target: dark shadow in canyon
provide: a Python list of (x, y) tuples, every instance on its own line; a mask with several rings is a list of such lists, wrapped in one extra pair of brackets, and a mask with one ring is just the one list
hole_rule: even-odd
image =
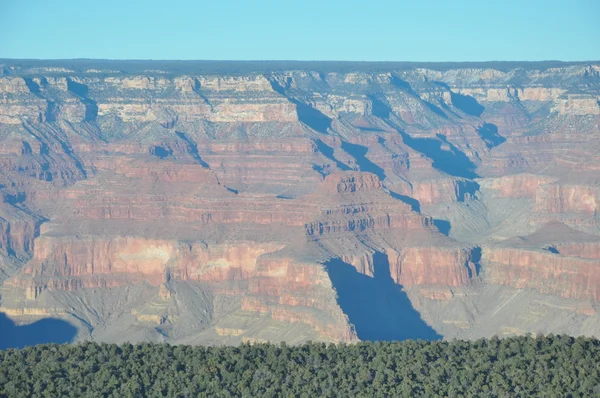
[[(479, 247), (474, 247), (471, 252), (471, 260), (473, 263), (475, 267), (476, 275), (480, 275), (481, 271), (481, 267), (482, 249)], [(472, 277), (472, 275), (469, 276)]]
[(505, 142), (507, 138), (505, 138), (498, 133), (498, 129), (496, 125), (489, 123), (484, 123), (482, 127), (480, 127), (477, 131), (479, 135), (485, 143), (488, 149), (495, 147)]
[(433, 222), (434, 226), (439, 230), (439, 232), (447, 236), (449, 235), (451, 228), (451, 224), (449, 221), (440, 219), (434, 219)]
[(326, 144), (322, 141), (318, 139), (314, 141), (319, 151), (328, 159), (334, 162), (339, 169), (344, 170), (351, 170), (350, 167), (336, 159), (334, 155), (334, 149), (330, 146)]
[(88, 86), (84, 84), (74, 81), (68, 77), (67, 82), (67, 89), (73, 93), (81, 97), (86, 98), (87, 98), (89, 90)]
[(324, 167), (322, 166), (313, 164), (312, 167), (313, 170), (317, 172), (324, 178), (326, 177), (328, 173), (326, 172)]
[[(45, 155), (51, 155), (50, 147), (43, 137), (45, 137), (46, 133), (42, 127), (42, 124), (27, 122), (21, 124), (25, 130), (30, 133), (32, 137), (36, 139), (40, 144), (40, 154)], [(80, 172), (83, 179), (87, 178), (87, 172), (82, 161), (74, 151), (68, 142), (62, 139), (57, 134), (53, 137), (62, 149), (64, 154), (69, 157), (79, 172)], [(55, 153), (59, 153), (57, 150)]]
[(420, 315), (413, 307), (406, 293), (391, 278), (387, 255), (377, 252), (374, 256), (374, 278), (357, 272), (355, 268), (339, 259), (331, 259), (324, 264), (338, 296), (338, 303), (351, 322), (355, 326), (358, 337), (362, 340), (379, 341), (390, 341), (412, 339), (438, 340), (442, 337), (421, 319)]
[(385, 178), (385, 173), (383, 169), (374, 163), (366, 157), (366, 153), (368, 152), (368, 148), (364, 146), (343, 141), (341, 145), (341, 148), (355, 159), (356, 164), (359, 166), (359, 170), (365, 172), (369, 172), (374, 174), (378, 176), (382, 182)]
[[(406, 133), (399, 131), (406, 145), (430, 158), (433, 162), (434, 167), (452, 176), (466, 178), (477, 178), (478, 176), (475, 172), (476, 166), (463, 152), (447, 141), (444, 137), (440, 135), (436, 138), (414, 138)], [(442, 149), (443, 145), (447, 145), (449, 149)]]
[(308, 105), (294, 99), (287, 98), (296, 105), (298, 119), (312, 129), (320, 133), (324, 134), (328, 134), (328, 129), (331, 127), (332, 119), (322, 113), (318, 110)]
[(410, 84), (410, 83), (394, 75), (392, 75), (390, 79), (390, 83), (394, 86), (398, 88), (415, 96), (418, 96)]
[(439, 116), (443, 117), (443, 118), (447, 119), (448, 117), (444, 111), (440, 107), (422, 99), (420, 95), (416, 93), (410, 84), (406, 81), (401, 79), (396, 76), (392, 76), (390, 80), (391, 84), (400, 89), (415, 97), (421, 101), (428, 109)]
[(387, 104), (375, 96), (370, 96), (372, 103), (372, 111), (373, 115), (381, 119), (388, 119), (392, 111), (388, 104)]
[(203, 160), (198, 151), (197, 144), (184, 133), (182, 132), (176, 131), (176, 135), (185, 142), (188, 152), (194, 159), (197, 163), (206, 168), (210, 168), (210, 166)]
[(438, 106), (427, 101), (423, 101), (424, 105), (431, 111), (441, 117), (445, 119), (448, 119), (448, 117), (444, 111)]
[[(17, 192), (13, 194), (9, 193), (3, 192), (0, 197), (2, 198), (3, 202), (14, 206), (17, 206), (26, 200), (26, 196), (27, 197), (25, 192)], [(0, 188), (3, 187), (5, 186), (0, 186)]]
[(453, 105), (460, 110), (469, 115), (479, 117), (483, 112), (485, 108), (480, 104), (477, 101), (474, 97), (460, 94), (450, 91), (451, 95), (451, 100)]
[(68, 90), (77, 95), (81, 97), (86, 109), (84, 119), (84, 121), (92, 121), (96, 119), (98, 115), (98, 107), (96, 102), (88, 97), (89, 90), (87, 85), (74, 81), (71, 79), (67, 79), (67, 86)]
[(39, 344), (56, 343), (60, 344), (72, 342), (77, 333), (76, 328), (69, 323), (63, 320), (54, 318), (45, 318), (27, 325), (17, 325), (9, 318), (5, 314), (0, 312), (0, 350), (12, 348), (21, 348)]
[(84, 164), (79, 157), (74, 151), (68, 142), (57, 138), (57, 140), (61, 147), (63, 151), (73, 162), (76, 167), (80, 172), (83, 178), (86, 179), (87, 177), (87, 171)]
[(167, 148), (160, 146), (154, 146), (150, 148), (149, 149), (149, 153), (161, 159), (164, 159), (172, 155), (173, 151), (169, 148)]
[(421, 212), (420, 206), (420, 202), (416, 199), (413, 198), (409, 196), (399, 194), (390, 190), (389, 192), (392, 197), (401, 201), (411, 206), (411, 209), (416, 212), (419, 213)]
[(57, 118), (60, 108), (57, 104), (56, 101), (46, 100), (47, 104), (47, 108), (45, 114), (45, 121), (48, 122), (54, 122), (58, 119)]
[(291, 102), (296, 105), (296, 108), (298, 119), (312, 129), (323, 134), (328, 134), (328, 129), (331, 127), (332, 119), (313, 107), (287, 95), (283, 86), (278, 82), (272, 79), (270, 82), (274, 91), (287, 98)]
[(34, 81), (30, 78), (23, 78), (27, 87), (33, 94), (38, 95), (40, 94), (40, 87), (38, 83)]
[(457, 183), (458, 192), (457, 193), (457, 198), (458, 202), (465, 202), (470, 199), (477, 196), (477, 192), (480, 190), (480, 186), (477, 182), (470, 180), (458, 180)]

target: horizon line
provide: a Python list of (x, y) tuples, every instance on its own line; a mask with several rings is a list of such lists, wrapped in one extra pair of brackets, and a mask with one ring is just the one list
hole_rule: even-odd
[(140, 58), (87, 58), (83, 57), (73, 58), (20, 58), (0, 57), (0, 61), (99, 61), (144, 62), (262, 62), (307, 62), (350, 63), (416, 63), (420, 64), (427, 63), (513, 63), (517, 62), (538, 63), (548, 62), (567, 63), (595, 63), (600, 62), (600, 59), (596, 60), (574, 60), (568, 61), (556, 59), (534, 60), (491, 60), (469, 61), (425, 61), (403, 60), (396, 60), (392, 61), (388, 60), (323, 60), (316, 59), (312, 60), (286, 59), (170, 59), (164, 58), (156, 59), (150, 58), (146, 59)]

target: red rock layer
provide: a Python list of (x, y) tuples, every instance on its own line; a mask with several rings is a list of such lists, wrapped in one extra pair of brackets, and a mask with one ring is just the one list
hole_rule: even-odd
[(537, 251), (507, 248), (486, 248), (483, 252), (483, 262), (485, 266), (485, 278), (489, 283), (512, 286), (518, 288), (528, 288), (537, 290), (544, 293), (582, 300), (591, 300), (598, 301), (600, 297), (600, 260), (571, 257)]

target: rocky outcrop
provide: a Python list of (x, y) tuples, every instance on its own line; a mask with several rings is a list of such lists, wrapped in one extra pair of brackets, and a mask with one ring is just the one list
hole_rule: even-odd
[(536, 290), (540, 292), (573, 299), (598, 301), (599, 293), (597, 280), (600, 263), (600, 237), (578, 231), (560, 222), (551, 222), (529, 235), (517, 238), (512, 238), (498, 244), (484, 247), (482, 253), (482, 262), (485, 272), (485, 278), (489, 283)]
[(469, 249), (461, 249), (437, 247), (426, 247), (424, 248), (408, 248), (401, 251), (395, 260), (390, 263), (392, 277), (396, 283), (406, 286), (422, 285), (451, 287), (468, 285), (473, 277), (477, 277), (479, 265)]
[(556, 180), (552, 177), (530, 174), (516, 174), (499, 177), (483, 179), (479, 181), (480, 186), (485, 189), (490, 190), (494, 196), (505, 198), (518, 198), (522, 197), (527, 198), (536, 198), (536, 195), (540, 186), (554, 182)]
[(591, 216), (597, 213), (600, 205), (600, 186), (580, 185), (565, 183), (559, 183), (555, 184), (549, 184), (542, 187), (536, 191), (536, 200), (535, 211), (543, 213), (582, 213)]
[(587, 115), (600, 115), (600, 97), (589, 95), (567, 95), (566, 98), (558, 100), (553, 110), (561, 114), (570, 115), (576, 115), (580, 116)]
[(483, 250), (483, 259), (486, 272), (486, 280), (494, 284), (507, 285), (517, 288), (528, 288), (537, 290), (544, 293), (582, 300), (590, 299), (596, 301), (600, 298), (600, 292), (598, 288), (600, 280), (599, 268), (600, 262), (596, 259), (577, 258), (573, 256), (564, 256), (546, 252), (527, 251), (509, 248)]

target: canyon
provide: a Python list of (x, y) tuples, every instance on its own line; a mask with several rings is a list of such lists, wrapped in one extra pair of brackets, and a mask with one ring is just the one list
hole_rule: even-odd
[(213, 345), (268, 341), (296, 343), (307, 341), (353, 342), (367, 340), (476, 338), (534, 333), (600, 336), (600, 63), (497, 63), (459, 64), (159, 61), (0, 61), (0, 314), (20, 326), (50, 318), (64, 321), (77, 330), (72, 341), (134, 342), (145, 341)]

